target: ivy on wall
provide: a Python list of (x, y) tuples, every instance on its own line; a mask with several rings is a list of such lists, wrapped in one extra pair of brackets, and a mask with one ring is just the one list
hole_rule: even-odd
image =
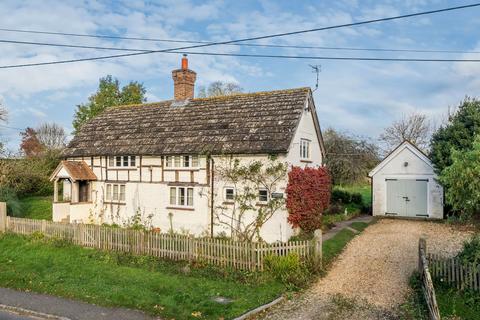
[(286, 189), (287, 197), (286, 204), (289, 214), (288, 221), (295, 227), (299, 227), (304, 231), (309, 233), (321, 227), (322, 214), (329, 206), (331, 194), (331, 178), (327, 169), (323, 167), (317, 168), (308, 168), (293, 167), (288, 175), (289, 181)]

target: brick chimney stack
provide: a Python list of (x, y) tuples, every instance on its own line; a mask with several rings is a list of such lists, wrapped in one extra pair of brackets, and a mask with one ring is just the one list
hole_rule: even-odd
[(188, 61), (187, 56), (188, 55), (184, 54), (181, 63), (181, 69), (173, 70), (172, 72), (172, 76), (174, 83), (174, 100), (185, 100), (194, 98), (194, 85), (196, 78), (196, 73), (188, 68)]

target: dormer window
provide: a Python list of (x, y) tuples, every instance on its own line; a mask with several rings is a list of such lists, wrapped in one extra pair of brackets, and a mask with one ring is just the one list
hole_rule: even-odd
[(135, 167), (136, 165), (136, 156), (110, 156), (109, 159), (108, 166), (112, 168), (116, 168)]
[(310, 158), (310, 145), (311, 141), (307, 139), (301, 139), (300, 142), (300, 159), (305, 160), (309, 160)]

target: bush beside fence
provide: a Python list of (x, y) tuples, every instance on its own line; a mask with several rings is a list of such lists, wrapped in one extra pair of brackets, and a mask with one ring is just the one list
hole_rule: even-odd
[(471, 290), (480, 292), (480, 265), (472, 263), (467, 263), (458, 258), (447, 258), (434, 254), (427, 254), (427, 258), (429, 262), (431, 273), (433, 278), (447, 283), (455, 287), (460, 290)]
[(6, 211), (0, 202), (0, 232), (10, 232), (18, 234), (29, 235), (39, 232), (48, 237), (53, 237), (70, 241), (75, 244), (82, 246), (105, 250), (124, 252), (140, 255), (147, 255), (174, 260), (197, 261), (242, 270), (263, 270), (265, 257), (272, 255), (287, 255), (292, 252), (305, 259), (316, 259), (316, 263), (321, 263), (321, 233), (317, 231), (315, 240), (305, 241), (292, 241), (285, 243), (244, 242), (210, 238), (197, 238), (189, 236), (173, 234), (163, 234), (150, 231), (127, 229), (96, 225), (57, 223), (44, 220), (25, 219), (6, 216)]

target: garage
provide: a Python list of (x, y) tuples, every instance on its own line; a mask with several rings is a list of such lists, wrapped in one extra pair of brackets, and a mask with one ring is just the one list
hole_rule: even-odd
[(438, 182), (432, 163), (425, 154), (410, 142), (405, 141), (394, 150), (368, 174), (371, 179), (372, 191), (372, 214), (376, 216), (391, 216), (417, 218), (443, 219), (443, 188)]

